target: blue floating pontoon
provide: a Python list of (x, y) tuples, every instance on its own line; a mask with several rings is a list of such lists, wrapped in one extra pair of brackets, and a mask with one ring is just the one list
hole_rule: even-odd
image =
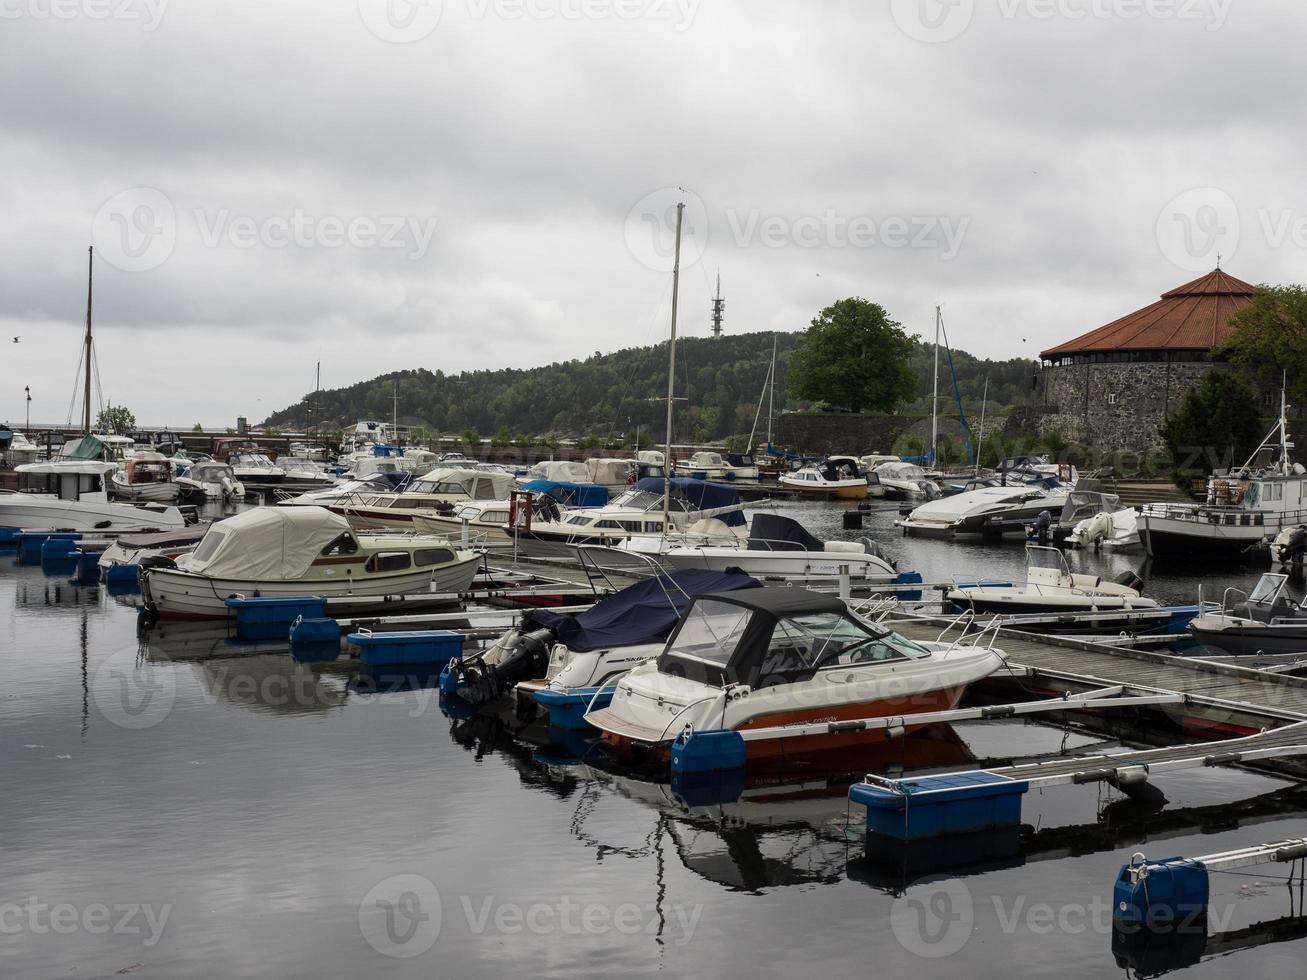
[(867, 781), (850, 787), (849, 800), (867, 807), (867, 831), (902, 840), (916, 840), (945, 835), (989, 830), (1019, 824), (1022, 798), (1030, 784), (988, 772), (978, 771), (899, 780), (891, 780), (868, 776)]
[(371, 666), (446, 663), (461, 654), (463, 646), (463, 635), (457, 632), (444, 630), (404, 631), (376, 633), (366, 631), (348, 634), (348, 642), (360, 648), (360, 663)]

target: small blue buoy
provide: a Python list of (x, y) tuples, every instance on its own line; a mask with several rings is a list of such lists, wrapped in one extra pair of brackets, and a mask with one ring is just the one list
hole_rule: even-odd
[(1208, 870), (1201, 862), (1179, 856), (1151, 861), (1146, 860), (1142, 854), (1136, 854), (1119, 872), (1113, 891), (1113, 920), (1129, 924), (1170, 923), (1194, 919), (1205, 915), (1210, 894)]

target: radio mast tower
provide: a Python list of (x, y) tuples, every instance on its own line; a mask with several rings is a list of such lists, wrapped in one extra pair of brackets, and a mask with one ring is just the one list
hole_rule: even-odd
[(712, 332), (714, 339), (720, 339), (724, 314), (724, 299), (721, 294), (720, 272), (717, 273), (717, 286), (716, 295), (712, 300)]

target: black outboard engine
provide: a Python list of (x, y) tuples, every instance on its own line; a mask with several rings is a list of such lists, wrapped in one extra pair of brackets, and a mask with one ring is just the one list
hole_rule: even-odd
[(1143, 579), (1133, 570), (1127, 569), (1113, 578), (1113, 582), (1138, 592), (1142, 593), (1145, 584)]
[[(467, 702), (479, 705), (487, 703), (507, 693), (519, 681), (543, 677), (548, 665), (550, 648), (555, 639), (555, 633), (552, 629), (542, 628), (529, 631), (513, 630), (489, 651), (485, 651), (469, 658), (452, 660), (449, 665), (450, 673), (456, 685), (457, 696)], [(486, 662), (486, 656), (494, 651), (498, 657), (497, 662)]]

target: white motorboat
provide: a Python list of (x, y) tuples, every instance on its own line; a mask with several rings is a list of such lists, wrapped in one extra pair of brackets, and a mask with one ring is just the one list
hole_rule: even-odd
[(421, 512), (451, 515), (458, 506), (470, 501), (504, 501), (516, 483), (511, 474), (470, 469), (438, 469), (410, 482), (399, 492), (385, 492), (340, 499), (327, 506), (333, 511), (346, 517), (355, 529), (382, 528), (413, 529), (415, 515)]
[(493, 501), (469, 501), (453, 505), (448, 511), (432, 509), (413, 511), (411, 525), (414, 532), (426, 535), (443, 535), (460, 542), (466, 530), (468, 543), (479, 547), (490, 546), (506, 546), (513, 542), (509, 529), (512, 507), (510, 499)]
[(526, 476), (520, 479), (522, 483), (534, 480), (543, 480), (560, 483), (573, 483), (582, 484), (591, 482), (588, 469), (585, 463), (576, 461), (550, 461), (537, 462), (529, 468)]
[(15, 467), (37, 461), (40, 450), (38, 445), (30, 440), (23, 432), (12, 431), (6, 448), (0, 441), (0, 461), (11, 467)]
[(142, 451), (123, 461), (116, 470), (111, 473), (108, 488), (114, 498), (131, 501), (176, 502), (181, 490), (175, 476), (174, 463), (159, 453)]
[(676, 471), (678, 475), (713, 481), (718, 480), (732, 481), (736, 480), (757, 481), (759, 477), (759, 469), (752, 455), (706, 451), (695, 452), (688, 460), (676, 461)]
[(1026, 534), (1025, 524), (1035, 521), (1044, 510), (1055, 516), (1061, 512), (1067, 500), (1067, 490), (1031, 485), (987, 487), (933, 500), (913, 509), (909, 517), (895, 522), (906, 534), (928, 537), (978, 537), (991, 534)]
[(107, 546), (96, 563), (102, 570), (114, 565), (138, 565), (149, 559), (163, 558), (174, 561), (182, 555), (193, 551), (208, 531), (208, 525), (195, 525), (175, 530), (125, 535), (121, 535)]
[[(641, 481), (605, 506), (576, 508), (541, 521), (532, 510), (521, 509), (518, 525), (509, 529), (517, 545), (528, 557), (575, 558), (579, 546), (615, 547), (635, 536), (660, 537), (686, 529), (704, 520), (715, 519), (727, 528), (725, 533), (743, 535), (747, 527), (738, 493), (729, 486), (685, 478), (649, 478)], [(664, 502), (664, 487), (670, 487), (671, 498)], [(663, 520), (666, 508), (668, 521)]]
[(651, 577), (603, 598), (583, 613), (567, 614), (544, 609), (526, 610), (519, 628), (509, 631), (489, 649), (451, 663), (440, 684), (443, 691), (480, 705), (512, 691), (520, 705), (533, 699), (549, 708), (551, 724), (567, 727), (584, 727), (581, 717), (587, 708), (607, 705), (615, 681), (632, 667), (658, 653), (695, 594), (760, 587), (760, 583), (745, 574), (685, 571)]
[(1221, 603), (1200, 601), (1199, 615), (1190, 622), (1189, 630), (1200, 644), (1237, 656), (1274, 655), (1301, 655), (1307, 661), (1307, 609), (1292, 599), (1287, 592), (1288, 578), (1284, 573), (1263, 573), (1250, 595), (1245, 596), (1240, 590), (1227, 589)]
[(872, 485), (872, 494), (888, 500), (930, 500), (940, 496), (939, 486), (928, 478), (924, 469), (916, 464), (899, 461), (880, 463), (874, 470), (875, 481)]
[[(1119, 496), (1111, 494), (1092, 494), (1100, 499), (1098, 512), (1073, 521), (1065, 542), (1072, 547), (1084, 549), (1103, 549), (1121, 551), (1135, 550), (1142, 547), (1138, 532), (1138, 512), (1133, 508), (1121, 508)], [(1066, 507), (1070, 510), (1074, 500), (1087, 492), (1077, 490), (1070, 493)], [(1064, 526), (1068, 523), (1066, 510), (1060, 523)]]
[(198, 505), (213, 500), (228, 501), (239, 500), (245, 496), (245, 489), (228, 464), (210, 460), (193, 464), (184, 475), (177, 477), (176, 481), (185, 499)]
[(108, 535), (131, 532), (180, 528), (187, 524), (182, 512), (174, 506), (109, 502), (106, 486), (111, 474), (118, 469), (118, 463), (96, 460), (71, 459), (25, 464), (17, 468), (21, 483), (29, 492), (0, 491), (0, 526), (37, 531), (93, 531)]
[(1072, 573), (1062, 553), (1054, 547), (1028, 546), (1026, 582), (1012, 585), (980, 585), (949, 588), (944, 598), (959, 610), (998, 614), (1125, 611), (1158, 608), (1158, 601), (1141, 595), (1138, 586), (1143, 583), (1134, 573), (1127, 571), (1114, 581), (1103, 581), (1101, 577)]
[[(851, 612), (843, 600), (792, 587), (780, 587), (698, 595), (660, 654), (621, 677), (609, 707), (588, 712), (584, 719), (602, 732), (606, 745), (621, 755), (661, 758), (670, 753), (670, 743), (686, 729), (740, 731), (750, 761), (794, 751), (817, 751), (857, 744), (875, 736), (858, 726), (829, 723), (901, 715), (905, 727), (912, 727), (912, 714), (953, 709), (969, 685), (987, 677), (1003, 664), (1003, 655), (973, 637), (970, 643), (917, 643)], [(825, 732), (786, 737), (796, 725), (825, 724)]]
[(286, 473), (268, 455), (258, 452), (233, 452), (227, 458), (227, 462), (238, 480), (248, 488), (270, 485), (280, 485), (285, 479)]
[(781, 578), (794, 582), (835, 581), (847, 576), (852, 584), (891, 584), (899, 577), (894, 565), (882, 556), (878, 546), (867, 537), (858, 542), (822, 541), (814, 537), (796, 521), (780, 515), (754, 514), (747, 538), (726, 534), (695, 542), (696, 532), (687, 531), (670, 538), (650, 540), (648, 536), (632, 539), (624, 547), (648, 555), (656, 562), (679, 570), (700, 569), (723, 572), (733, 568), (759, 578)]
[(809, 465), (781, 476), (778, 481), (781, 486), (796, 491), (802, 495), (844, 499), (863, 499), (868, 496), (869, 488), (867, 476), (862, 473), (857, 461), (850, 457), (832, 457), (818, 465)]
[(336, 479), (318, 463), (308, 457), (298, 456), (278, 456), (275, 466), (283, 471), (283, 477), (279, 485), (285, 489), (301, 488), (307, 490), (321, 489), (335, 485)]
[(178, 558), (174, 567), (155, 566), (144, 570), (143, 591), (146, 606), (165, 619), (226, 618), (225, 598), (235, 595), (271, 597), (318, 596), (331, 598), (466, 592), (471, 586), (481, 558), (480, 552), (456, 550), (445, 537), (403, 535), (357, 535), (343, 517), (321, 508), (262, 507), (246, 511), (212, 525), (194, 552)]

